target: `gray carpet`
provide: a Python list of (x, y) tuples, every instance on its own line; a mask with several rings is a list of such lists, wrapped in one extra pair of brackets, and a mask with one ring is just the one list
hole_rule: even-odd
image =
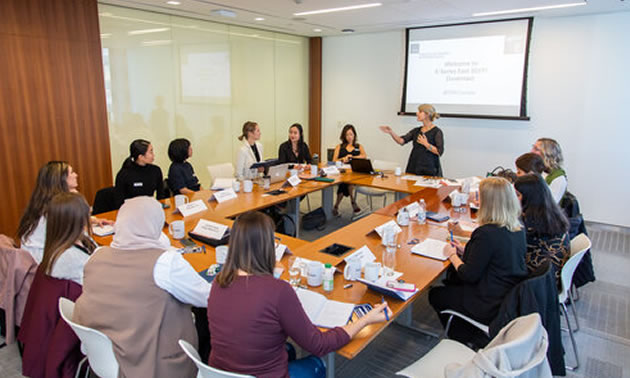
[[(576, 372), (571, 372), (566, 376), (574, 378), (630, 378), (630, 280), (627, 275), (630, 270), (630, 230), (598, 224), (587, 224), (588, 230), (593, 243), (592, 251), (597, 281), (580, 288), (580, 299), (576, 305), (581, 328), (576, 337), (582, 367)], [(336, 356), (336, 377), (394, 377), (395, 373), (422, 356), (438, 342), (435, 338), (420, 335), (397, 325), (391, 325), (354, 359), (350, 360)], [(0, 349), (0, 378), (21, 377), (21, 364), (17, 348), (13, 345)], [(428, 305), (425, 292), (413, 305), (413, 322), (438, 332), (440, 328), (438, 319)], [(347, 198), (340, 207), (341, 216), (330, 221), (322, 232), (303, 231), (301, 237), (307, 240), (314, 240), (324, 234), (342, 227), (351, 222), (352, 212)], [(568, 362), (573, 362), (568, 336), (564, 334), (564, 343)], [(315, 209), (320, 204), (320, 196), (316, 193), (310, 196), (311, 208)], [(369, 206), (364, 196), (357, 201), (367, 213)], [(302, 212), (308, 211), (303, 200)], [(389, 195), (388, 203), (393, 202), (393, 195)]]

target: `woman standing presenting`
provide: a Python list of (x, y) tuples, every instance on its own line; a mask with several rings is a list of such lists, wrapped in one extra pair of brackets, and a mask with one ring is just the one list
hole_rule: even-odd
[(250, 169), (252, 164), (262, 161), (263, 153), (262, 143), (258, 142), (261, 136), (260, 126), (256, 122), (248, 121), (243, 124), (242, 133), (238, 138), (243, 144), (238, 153), (236, 171), (236, 177), (238, 180), (251, 179), (256, 178), (259, 172), (263, 172), (264, 169), (261, 167), (257, 169)]
[(440, 116), (431, 104), (423, 104), (418, 107), (417, 116), (417, 120), (423, 123), (421, 127), (414, 128), (402, 137), (395, 134), (389, 125), (381, 126), (380, 129), (387, 134), (391, 135), (392, 139), (401, 146), (413, 140), (413, 146), (405, 172), (412, 174), (431, 176), (443, 176), (439, 158), (444, 153), (444, 140), (442, 130), (432, 123)]

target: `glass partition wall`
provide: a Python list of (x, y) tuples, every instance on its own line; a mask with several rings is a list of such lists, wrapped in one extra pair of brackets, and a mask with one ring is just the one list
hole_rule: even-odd
[(206, 165), (235, 161), (240, 143), (237, 138), (245, 121), (257, 121), (261, 127), (264, 158), (276, 157), (279, 144), (286, 140), (289, 126), (296, 121), (304, 126), (306, 140), (308, 133), (308, 38), (302, 37), (100, 4), (99, 11), (112, 160), (112, 169), (114, 176), (129, 153), (129, 144), (136, 138), (151, 140), (155, 150), (155, 164), (160, 166), (166, 178), (170, 161), (167, 154), (168, 144), (172, 139), (182, 137), (191, 140), (194, 155), (190, 160), (204, 189), (210, 184)]

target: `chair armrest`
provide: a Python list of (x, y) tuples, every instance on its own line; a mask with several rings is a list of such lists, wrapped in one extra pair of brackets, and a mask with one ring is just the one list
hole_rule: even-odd
[(447, 309), (440, 312), (442, 313), (440, 314), (451, 315), (447, 324), (446, 333), (448, 332), (448, 328), (450, 327), (450, 323), (453, 317), (453, 315), (469, 323), (482, 331), (487, 335), (489, 335), (489, 326), (474, 320), (469, 317), (462, 314), (456, 311)]

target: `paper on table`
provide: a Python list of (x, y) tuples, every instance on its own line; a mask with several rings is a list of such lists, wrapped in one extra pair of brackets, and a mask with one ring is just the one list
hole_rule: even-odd
[(414, 183), (414, 186), (426, 187), (433, 188), (440, 188), (441, 186), (439, 180), (433, 179), (429, 179), (421, 178)]
[(442, 261), (446, 261), (448, 257), (444, 255), (443, 251), (447, 243), (444, 241), (428, 238), (413, 247), (411, 250), (412, 253)]
[(211, 188), (211, 190), (215, 190), (232, 188), (232, 186), (235, 180), (234, 178), (216, 178)]
[(351, 315), (355, 304), (329, 300), (321, 294), (307, 290), (297, 288), (296, 293), (308, 317), (314, 325), (325, 328), (332, 328), (346, 325)]
[(207, 210), (207, 208), (203, 200), (197, 200), (181, 205), (177, 208), (181, 215), (185, 217), (199, 212)]
[(392, 227), (396, 230), (396, 234), (397, 234), (402, 231), (402, 230), (394, 220), (391, 220), (379, 226), (374, 229), (381, 238), (382, 238), (383, 234), (382, 235), (383, 230), (387, 227)]
[(285, 252), (289, 253), (290, 254), (291, 253), (288, 249), (286, 245), (279, 243), (278, 243), (275, 248), (275, 253), (276, 261), (280, 261), (282, 258)]
[(368, 281), (362, 278), (359, 278), (358, 281), (364, 283), (370, 288), (381, 293), (393, 296), (404, 301), (408, 300), (420, 290), (416, 288), (414, 292), (410, 292), (397, 290), (390, 288), (386, 287), (386, 282), (391, 280), (395, 280), (395, 278), (388, 278), (385, 280), (380, 279), (374, 282)]
[(324, 172), (328, 175), (336, 175), (340, 174), (340, 172), (336, 166), (330, 166), (322, 168), (323, 172)]
[(307, 269), (308, 263), (315, 260), (311, 260), (304, 258), (300, 257), (296, 257), (296, 259), (294, 263), (294, 266), (296, 266), (300, 268), (301, 276), (306, 277), (307, 277)]
[(113, 225), (105, 225), (101, 226), (94, 226), (92, 227), (92, 231), (95, 235), (100, 236), (105, 236), (114, 234), (114, 229)]
[(371, 262), (376, 260), (376, 258), (369, 248), (368, 248), (366, 244), (345, 258), (343, 259), (347, 262), (353, 259), (359, 259), (360, 262), (361, 260), (361, 267), (363, 268), (367, 262)]
[(219, 240), (224, 236), (228, 226), (213, 222), (204, 219), (200, 219), (192, 232), (193, 233), (207, 238)]
[(423, 177), (418, 175), (405, 175), (401, 177), (404, 180), (408, 180), (415, 181), (423, 179)]
[(462, 221), (460, 221), (459, 224), (460, 228), (464, 231), (469, 232), (473, 232), (478, 226), (478, 224), (477, 223)]

